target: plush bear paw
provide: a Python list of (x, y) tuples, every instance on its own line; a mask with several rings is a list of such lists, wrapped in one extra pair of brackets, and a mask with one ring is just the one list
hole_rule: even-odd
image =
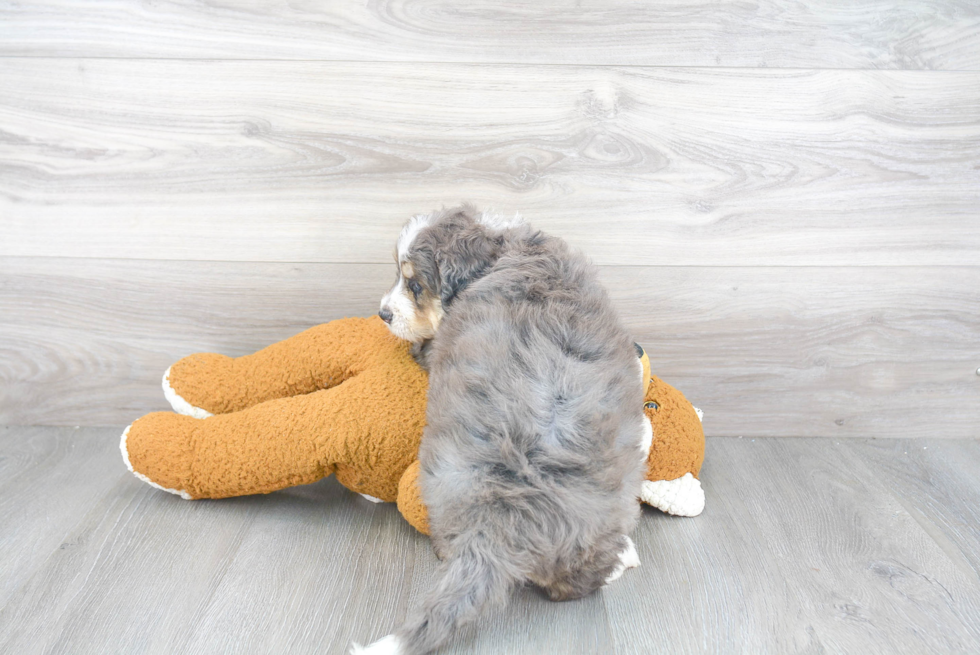
[(605, 583), (607, 585), (621, 577), (626, 570), (640, 566), (640, 560), (633, 541), (630, 537), (626, 536), (627, 547), (619, 555), (620, 561), (610, 575), (606, 578)]
[(204, 409), (192, 405), (178, 394), (171, 385), (169, 380), (171, 369), (168, 367), (163, 376), (162, 381), (162, 385), (165, 397), (171, 405), (174, 411), (179, 414), (190, 416), (194, 418), (203, 419), (212, 416), (213, 414)]
[(125, 463), (129, 471), (133, 473), (137, 478), (153, 487), (181, 497), (188, 501), (194, 498), (185, 491), (165, 487), (153, 481), (145, 475), (135, 470), (131, 462), (127, 441), (129, 436), (130, 431), (133, 425), (127, 426), (122, 434), (120, 442), (120, 450)]
[(690, 473), (674, 480), (644, 481), (641, 486), (641, 492), (640, 497), (642, 501), (668, 514), (691, 517), (699, 515), (704, 510), (705, 496), (699, 480)]

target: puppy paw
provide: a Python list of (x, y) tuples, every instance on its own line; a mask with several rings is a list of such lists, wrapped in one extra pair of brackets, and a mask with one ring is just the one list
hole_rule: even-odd
[(619, 563), (610, 575), (605, 579), (605, 584), (609, 584), (622, 576), (627, 569), (640, 566), (640, 561), (633, 541), (626, 535), (627, 548), (619, 554)]
[(395, 635), (389, 635), (367, 646), (361, 646), (357, 643), (353, 643), (350, 651), (350, 655), (399, 655), (402, 651), (400, 642)]

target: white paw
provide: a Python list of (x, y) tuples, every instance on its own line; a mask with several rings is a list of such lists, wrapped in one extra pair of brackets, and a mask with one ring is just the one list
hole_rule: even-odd
[(361, 646), (357, 643), (353, 643), (350, 651), (350, 655), (399, 655), (402, 651), (400, 642), (395, 635), (389, 635), (367, 646)]
[(203, 419), (212, 416), (213, 414), (204, 409), (193, 406), (176, 392), (169, 383), (170, 368), (168, 367), (163, 376), (162, 385), (165, 397), (171, 405), (174, 411), (179, 414), (190, 416), (194, 418)]
[(667, 513), (680, 516), (697, 516), (703, 511), (705, 502), (704, 492), (699, 481), (690, 472), (674, 480), (646, 481), (642, 482), (640, 497), (642, 501)]
[(621, 577), (626, 570), (630, 568), (634, 568), (640, 566), (640, 561), (633, 541), (627, 536), (625, 538), (627, 542), (627, 547), (619, 554), (620, 562), (617, 566), (605, 581), (607, 585)]
[(379, 504), (385, 502), (382, 499), (365, 494), (361, 493), (359, 495), (371, 502), (374, 503)]

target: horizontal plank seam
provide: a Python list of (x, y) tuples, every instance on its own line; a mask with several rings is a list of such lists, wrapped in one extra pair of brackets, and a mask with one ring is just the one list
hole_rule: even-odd
[[(9, 260), (26, 260), (45, 261), (50, 260), (124, 262), (147, 262), (233, 264), (294, 265), (369, 265), (381, 266), (393, 264), (391, 260), (365, 261), (341, 261), (319, 260), (310, 261), (233, 259), (226, 260), (119, 257), (49, 255), (18, 255), (0, 254), (0, 261)], [(971, 270), (980, 268), (980, 264), (911, 264), (907, 265), (889, 264), (724, 264), (611, 264), (597, 263), (596, 266), (606, 269), (655, 268), (730, 269), (738, 268), (803, 269), (809, 268), (820, 269), (959, 269)]]
[(647, 64), (593, 64), (546, 62), (501, 61), (488, 62), (468, 61), (356, 59), (233, 58), (195, 57), (134, 57), (40, 55), (0, 55), (0, 60), (30, 59), (35, 60), (70, 60), (145, 61), (207, 62), (266, 62), (370, 64), (380, 64), (413, 66), (422, 65), (440, 65), (494, 67), (531, 67), (594, 68), (621, 68), (663, 70), (750, 71), (854, 71), (885, 73), (900, 72), (934, 74), (978, 73), (980, 69), (873, 68), (819, 67), (736, 66), (702, 66)]

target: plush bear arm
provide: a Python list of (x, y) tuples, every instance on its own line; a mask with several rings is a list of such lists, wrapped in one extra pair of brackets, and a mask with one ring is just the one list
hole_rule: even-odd
[(165, 394), (177, 412), (202, 418), (211, 414), (220, 414), (238, 411), (269, 400), (305, 394), (337, 385), (364, 369), (378, 354), (379, 344), (390, 347), (395, 341), (378, 317), (368, 319), (350, 318), (337, 320), (311, 328), (299, 334), (249, 355), (237, 358), (207, 353), (188, 356), (171, 366), (163, 380)]

